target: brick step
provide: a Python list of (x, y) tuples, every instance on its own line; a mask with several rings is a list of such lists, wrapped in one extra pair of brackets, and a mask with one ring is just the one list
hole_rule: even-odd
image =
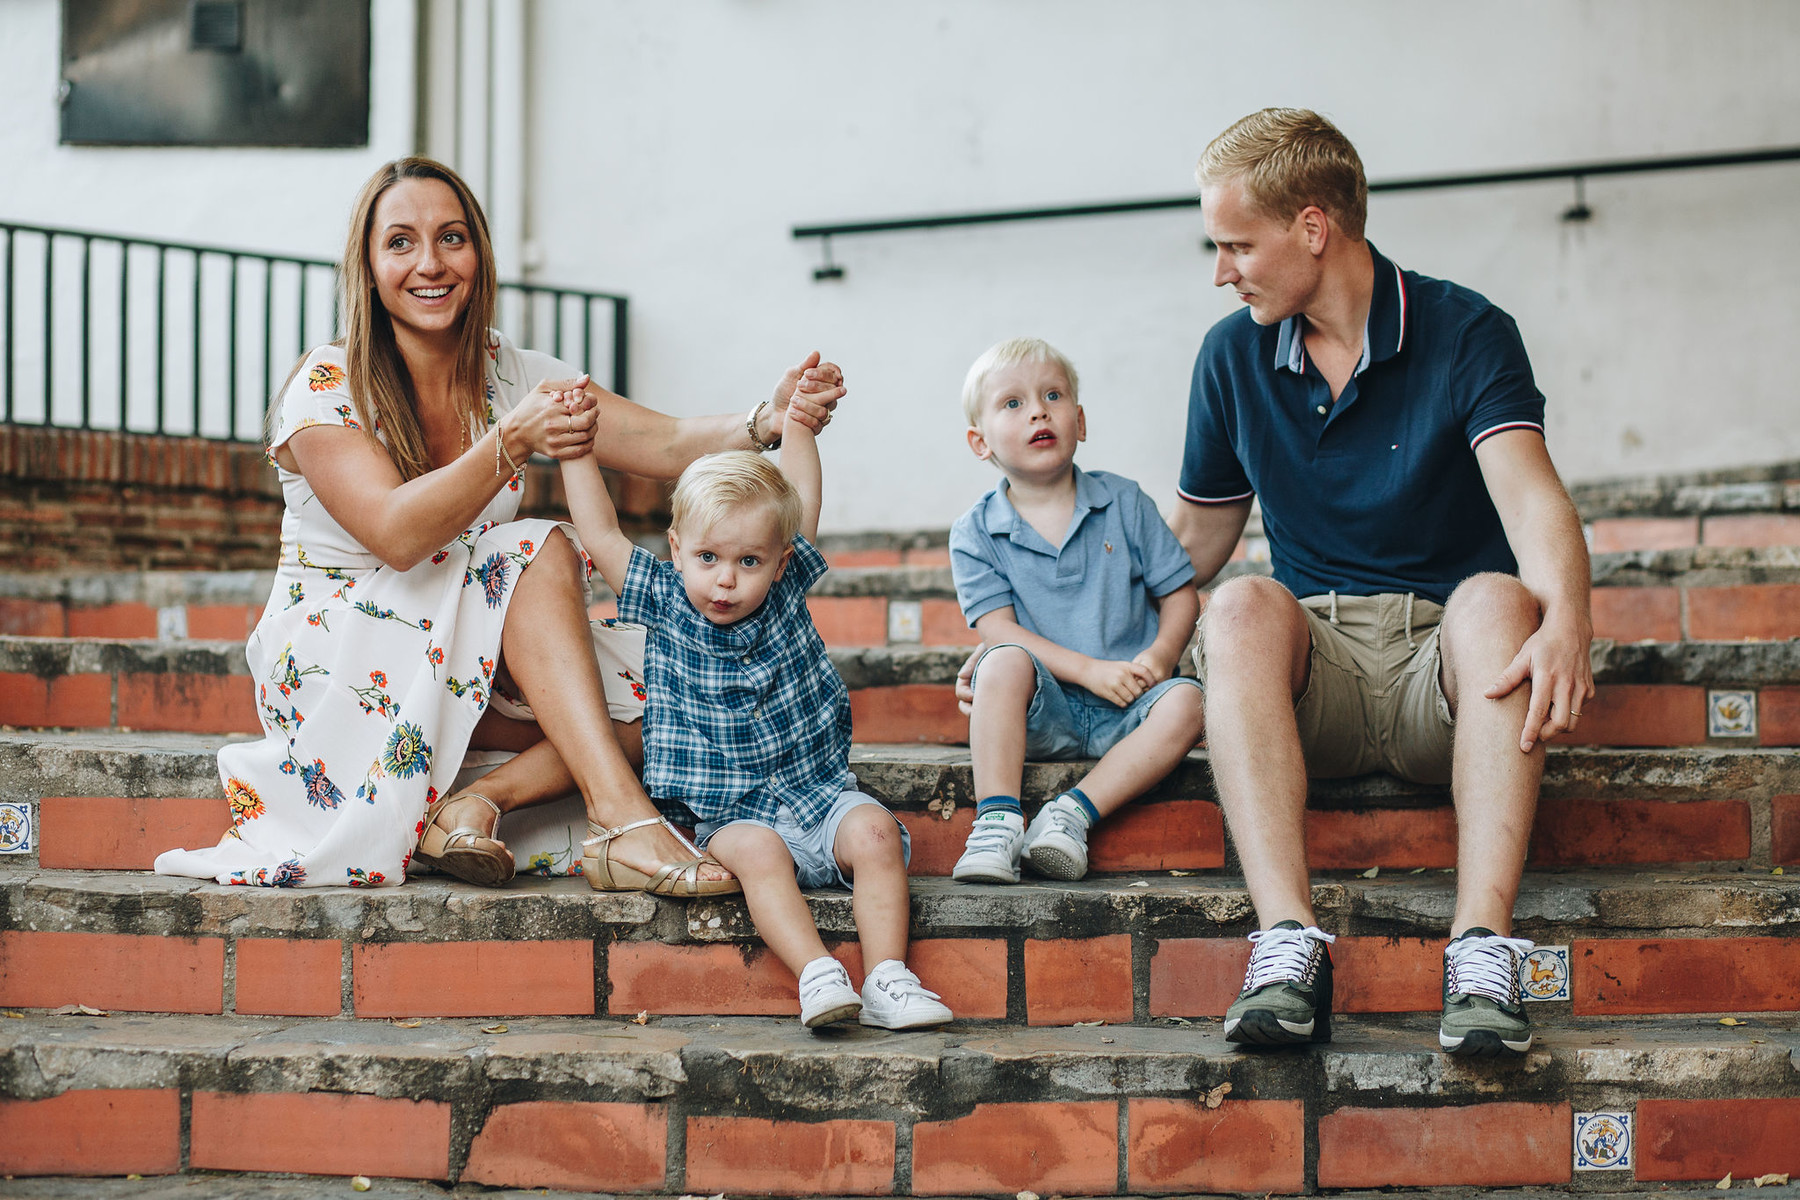
[[(1698, 862), (1751, 869), (1800, 864), (1800, 758), (1788, 751), (1708, 748), (1649, 750), (1551, 749), (1530, 857), (1535, 866), (1566, 866)], [(60, 868), (146, 868), (163, 849), (213, 844), (230, 825), (214, 758), (225, 736), (99, 731), (0, 731), (0, 799), (20, 824), (14, 861)], [(1375, 776), (1313, 782), (1308, 831), (1310, 858), (1319, 869), (1440, 868), (1454, 865), (1454, 816), (1446, 789)], [(1204, 752), (1194, 752), (1164, 783), (1101, 826), (1094, 837), (1092, 867), (1097, 872), (1218, 868), (1230, 861)], [(972, 780), (967, 749), (917, 745), (858, 745), (851, 758), (862, 786), (893, 809), (913, 834), (913, 875), (946, 876), (959, 853), (972, 819)], [(1031, 807), (1081, 778), (1087, 763), (1029, 764), (1024, 789)]]
[[(581, 879), (524, 877), (505, 889), (481, 889), (442, 878), (417, 878), (398, 888), (258, 889), (137, 873), (0, 868), (0, 1005), (48, 1009), (67, 1004), (145, 1011), (358, 1017), (794, 1013), (794, 977), (761, 945), (740, 898), (679, 903), (636, 893), (593, 893)], [(940, 878), (914, 880), (910, 962), (963, 1020), (1040, 1025), (1102, 1020), (1116, 1025), (1218, 1016), (1241, 984), (1255, 918), (1242, 879), (1216, 870), (976, 887)], [(1528, 869), (1516, 908), (1516, 931), (1539, 943), (1533, 974), (1575, 1015), (1795, 1011), (1800, 997), (1800, 877), (1700, 869)], [(1440, 1000), (1442, 950), (1456, 883), (1449, 871), (1326, 874), (1312, 889), (1321, 925), (1337, 935), (1337, 1009), (1355, 1013), (1435, 1011)], [(862, 972), (849, 892), (832, 888), (808, 894), (816, 923), (855, 976)]]
[(1701, 471), (1614, 477), (1569, 484), (1570, 494), (1585, 521), (1632, 517), (1681, 517), (1701, 519), (1800, 511), (1800, 460)]
[[(125, 639), (0, 637), (0, 725), (35, 728), (106, 728), (213, 733), (255, 733), (259, 728), (242, 643), (215, 641), (151, 642)], [(1596, 641), (1593, 657), (1599, 691), (1570, 745), (1697, 746), (1714, 739), (1733, 745), (1790, 746), (1800, 744), (1800, 642), (1622, 644)], [(953, 681), (967, 651), (946, 647), (833, 649), (831, 659), (848, 686), (857, 738), (867, 742), (967, 742), (967, 721), (954, 704)]]
[[(1265, 1055), (1233, 1051), (1213, 1023), (1139, 1028), (961, 1028), (901, 1035), (855, 1027), (813, 1035), (790, 1019), (509, 1020), (503, 1027), (465, 1020), (373, 1025), (334, 1020), (34, 1015), (0, 1023), (0, 1090), (9, 1136), (0, 1147), (0, 1165), (9, 1175), (216, 1172), (308, 1173), (611, 1192), (864, 1195), (1271, 1193), (1387, 1187), (1557, 1188), (1594, 1197), (1649, 1185), (1800, 1172), (1800, 1034), (1790, 1013), (1727, 1028), (1696, 1019), (1561, 1019), (1543, 1024), (1531, 1054), (1516, 1062), (1452, 1062), (1437, 1052), (1432, 1017), (1342, 1019), (1331, 1045)], [(1608, 1171), (1577, 1169), (1594, 1142), (1575, 1130), (1596, 1111), (1631, 1131), (1629, 1166)]]

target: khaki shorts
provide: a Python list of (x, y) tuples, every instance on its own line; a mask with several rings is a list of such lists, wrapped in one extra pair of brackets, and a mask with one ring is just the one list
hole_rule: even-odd
[[(1295, 705), (1295, 715), (1309, 776), (1317, 778), (1347, 777), (1380, 770), (1414, 782), (1440, 784), (1449, 782), (1454, 721), (1440, 682), (1441, 659), (1438, 627), (1444, 607), (1403, 593), (1362, 597), (1318, 595), (1301, 599), (1312, 641), (1307, 688)], [(1204, 682), (1204, 613), (1195, 658), (1198, 675)]]

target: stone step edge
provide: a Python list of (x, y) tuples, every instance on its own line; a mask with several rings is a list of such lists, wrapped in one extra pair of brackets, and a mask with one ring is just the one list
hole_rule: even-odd
[[(579, 1131), (640, 1152), (610, 1158), (611, 1177), (577, 1179), (578, 1187), (703, 1192), (753, 1163), (769, 1166), (768, 1144), (811, 1143), (805, 1176), (832, 1170), (830, 1192), (853, 1193), (1009, 1191), (1030, 1186), (1084, 1194), (1152, 1190), (1304, 1191), (1341, 1185), (1513, 1183), (1602, 1187), (1604, 1180), (1576, 1175), (1572, 1130), (1579, 1113), (1603, 1109), (1627, 1114), (1638, 1137), (1633, 1181), (1715, 1179), (1718, 1150), (1730, 1151), (1739, 1170), (1788, 1149), (1780, 1140), (1800, 1104), (1791, 1067), (1792, 1025), (1754, 1025), (1692, 1037), (1667, 1025), (1569, 1024), (1552, 1031), (1520, 1062), (1462, 1064), (1437, 1053), (1432, 1020), (1339, 1022), (1337, 1044), (1272, 1056), (1228, 1051), (1216, 1029), (1081, 1029), (892, 1035), (855, 1029), (826, 1043), (789, 1022), (693, 1022), (595, 1027), (592, 1022), (507, 1022), (503, 1032), (463, 1023), (380, 1030), (381, 1042), (344, 1037), (341, 1023), (113, 1019), (113, 1032), (47, 1017), (6, 1035), (0, 1062), (14, 1116), (38, 1115), (46, 1132), (77, 1124), (70, 1117), (117, 1106), (103, 1132), (155, 1129), (158, 1169), (323, 1170), (333, 1161), (334, 1137), (367, 1144), (371, 1127), (403, 1155), (368, 1174), (529, 1185), (520, 1168), (555, 1163), (543, 1148)], [(290, 1125), (310, 1159), (232, 1159), (258, 1117)], [(1409, 1145), (1422, 1125), (1475, 1151), (1409, 1165), (1434, 1173), (1399, 1179), (1385, 1145)], [(1667, 1142), (1684, 1133), (1690, 1149), (1669, 1154)], [(1168, 1155), (1170, 1136), (1190, 1150)], [(1206, 1155), (1190, 1149), (1217, 1134)]]

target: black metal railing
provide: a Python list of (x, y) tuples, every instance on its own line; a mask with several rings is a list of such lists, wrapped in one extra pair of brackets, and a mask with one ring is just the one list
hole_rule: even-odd
[[(1584, 220), (1593, 214), (1585, 199), (1584, 179), (1596, 176), (1709, 169), (1800, 160), (1800, 145), (1698, 155), (1639, 158), (1484, 172), (1414, 177), (1369, 182), (1370, 193), (1456, 188), (1560, 180), (1574, 182), (1575, 202), (1561, 214), (1568, 220)], [(1198, 207), (1201, 201), (1196, 193), (1181, 196), (1022, 209), (999, 210), (796, 226), (790, 232), (795, 240), (819, 238), (825, 261), (814, 273), (815, 280), (842, 278), (843, 268), (831, 259), (831, 237), (1010, 222), (1115, 215)]]
[[(295, 362), (313, 346), (339, 336), (336, 266), (332, 261), (0, 221), (5, 246), (0, 254), (0, 422), (246, 441), (260, 439), (268, 402)], [(496, 322), (522, 346), (575, 360), (590, 370), (597, 348), (610, 362), (610, 388), (625, 395), (628, 384), (628, 299), (623, 295), (526, 283), (501, 283)]]

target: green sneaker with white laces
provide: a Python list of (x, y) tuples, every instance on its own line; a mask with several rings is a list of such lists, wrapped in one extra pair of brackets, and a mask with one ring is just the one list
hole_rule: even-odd
[(1439, 1037), (1440, 1047), (1449, 1054), (1476, 1057), (1494, 1057), (1525, 1054), (1532, 1044), (1530, 1021), (1523, 1008), (1521, 972), (1527, 955), (1534, 949), (1534, 943), (1525, 939), (1502, 937), (1483, 927), (1471, 927), (1447, 945), (1444, 958), (1443, 1013)]
[(1298, 921), (1288, 920), (1249, 936), (1253, 948), (1242, 992), (1227, 1010), (1223, 1031), (1228, 1041), (1242, 1045), (1274, 1046), (1330, 1042), (1333, 993), (1332, 964), (1328, 947), (1336, 938), (1315, 927), (1302, 927)]

